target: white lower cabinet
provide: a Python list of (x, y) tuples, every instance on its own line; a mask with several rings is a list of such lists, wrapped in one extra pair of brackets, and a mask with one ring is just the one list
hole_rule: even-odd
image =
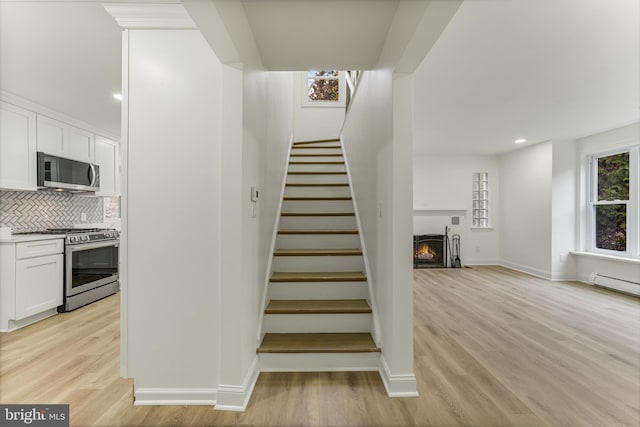
[(51, 308), (56, 308), (62, 304), (63, 294), (62, 282), (63, 268), (63, 254), (58, 254), (26, 259), (16, 260), (16, 320), (23, 319)]
[(59, 238), (42, 240), (1, 242), (0, 248), (0, 332), (6, 332), (16, 329), (55, 314), (58, 306), (62, 305), (63, 299), (64, 256), (64, 240)]

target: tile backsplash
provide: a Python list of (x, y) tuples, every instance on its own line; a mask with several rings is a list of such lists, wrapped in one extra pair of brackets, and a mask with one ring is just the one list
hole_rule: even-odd
[[(71, 227), (81, 223), (98, 223), (103, 222), (103, 197), (87, 196), (63, 192), (47, 191), (10, 191), (0, 190), (0, 226), (11, 227), (14, 232), (34, 231), (49, 228)], [(86, 220), (82, 220), (82, 213), (86, 213)]]

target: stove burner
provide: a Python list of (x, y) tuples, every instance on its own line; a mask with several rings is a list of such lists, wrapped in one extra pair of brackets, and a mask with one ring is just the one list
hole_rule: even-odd
[(17, 235), (24, 234), (66, 235), (66, 244), (76, 244), (93, 242), (97, 241), (114, 240), (119, 239), (119, 232), (113, 229), (95, 228), (52, 228), (45, 230), (13, 233)]
[(50, 228), (46, 230), (46, 232), (51, 233), (75, 234), (78, 233), (89, 233), (94, 232), (105, 231), (109, 229), (91, 228)]

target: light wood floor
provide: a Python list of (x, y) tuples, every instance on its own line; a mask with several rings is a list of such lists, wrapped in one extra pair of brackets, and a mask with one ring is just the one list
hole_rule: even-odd
[(497, 267), (453, 270), (416, 270), (415, 275), (415, 368), (421, 397), (388, 399), (378, 373), (261, 373), (246, 413), (217, 412), (206, 406), (132, 407), (132, 381), (119, 378), (119, 332), (118, 297), (111, 297), (71, 313), (54, 317), (12, 333), (0, 335), (0, 403), (70, 403), (72, 425), (132, 426), (203, 425), (288, 426), (389, 426), (512, 425), (589, 426), (640, 425), (640, 300), (579, 284), (553, 283)]

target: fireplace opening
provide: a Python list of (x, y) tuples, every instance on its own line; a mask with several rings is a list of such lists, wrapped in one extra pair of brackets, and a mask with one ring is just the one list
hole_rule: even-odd
[(414, 235), (414, 254), (413, 258), (414, 262), (414, 268), (424, 268), (447, 267), (446, 263), (447, 257), (446, 236), (438, 234)]

